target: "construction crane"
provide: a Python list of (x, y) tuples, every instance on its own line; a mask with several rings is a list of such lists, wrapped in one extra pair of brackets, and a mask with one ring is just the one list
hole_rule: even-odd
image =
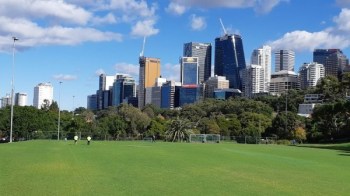
[(140, 57), (143, 57), (144, 56), (144, 52), (146, 40), (146, 36), (144, 36), (143, 44), (141, 54), (140, 52)]
[(227, 32), (225, 27), (221, 19), (222, 18), (219, 18), (221, 25), (223, 29), (225, 35), (227, 35)]

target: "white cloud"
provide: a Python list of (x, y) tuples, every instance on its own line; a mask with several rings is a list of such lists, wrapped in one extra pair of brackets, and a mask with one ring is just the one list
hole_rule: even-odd
[(333, 21), (337, 24), (338, 29), (344, 31), (348, 31), (349, 33), (350, 29), (350, 9), (344, 8), (343, 8), (338, 16), (334, 17)]
[(117, 21), (115, 17), (112, 13), (108, 13), (106, 16), (102, 17), (98, 17), (98, 16), (93, 18), (92, 21), (92, 23), (96, 25), (97, 23), (97, 25), (102, 24), (112, 24), (117, 23)]
[(170, 9), (171, 4), (188, 8), (190, 7), (207, 8), (254, 8), (254, 10), (260, 13), (265, 13), (269, 12), (281, 2), (284, 1), (289, 1), (287, 0), (214, 0), (216, 1), (210, 0), (172, 0), (169, 5), (168, 8)]
[(126, 74), (131, 76), (136, 80), (138, 80), (139, 72), (139, 65), (132, 64), (123, 62), (119, 63), (118, 63), (114, 65), (114, 70), (115, 68), (116, 72)]
[(83, 25), (87, 24), (90, 19), (91, 19), (93, 14), (81, 7), (79, 7), (73, 4), (66, 3), (65, 1), (57, 0), (15, 0), (17, 1), (11, 0), (1, 0), (0, 12), (2, 16), (14, 17), (19, 18), (50, 19), (53, 21), (58, 20), (57, 22), (62, 22)]
[(184, 6), (175, 2), (170, 2), (170, 3), (166, 9), (166, 11), (175, 15), (182, 15), (187, 10), (186, 6)]
[(162, 77), (167, 79), (168, 80), (180, 81), (180, 64), (175, 64), (167, 63), (163, 65), (162, 66)]
[(157, 21), (150, 19), (146, 19), (148, 20), (138, 21), (132, 28), (131, 36), (132, 35), (138, 37), (145, 37), (143, 36), (149, 37), (147, 36), (155, 35), (159, 33), (159, 29), (156, 29), (154, 26), (156, 22)]
[(191, 14), (191, 26), (192, 30), (196, 30), (197, 31), (202, 30), (206, 28), (206, 22), (204, 17), (200, 17), (195, 15), (194, 13), (192, 16)]
[(76, 80), (77, 78), (77, 76), (71, 75), (60, 74), (58, 75), (53, 76), (54, 79), (60, 81), (69, 81)]
[(148, 36), (157, 34), (160, 30), (155, 28), (157, 15), (156, 17), (157, 4), (151, 4), (144, 0), (0, 0), (0, 52), (8, 50), (11, 46), (11, 37), (16, 36), (20, 38), (18, 45), (19, 49), (27, 48), (44, 45), (73, 45), (91, 41), (95, 42), (108, 41), (122, 41), (122, 35), (116, 32), (110, 32), (98, 29), (97, 26), (114, 24), (124, 22), (131, 26), (132, 30), (131, 34), (135, 36)]
[(33, 22), (29, 21), (25, 19), (12, 19), (4, 17), (0, 17), (0, 51), (6, 51), (11, 43), (10, 39), (12, 35), (17, 37), (20, 39), (17, 45), (20, 48), (28, 48), (43, 45), (74, 45), (90, 41), (90, 42), (111, 41), (121, 41), (122, 39), (121, 34), (110, 32), (103, 32), (93, 28), (83, 27), (68, 27), (58, 26), (46, 27), (41, 27), (37, 24)]
[(350, 34), (349, 36), (350, 28), (350, 9), (343, 8), (339, 15), (334, 18), (335, 25), (327, 28), (321, 31), (315, 32), (311, 32), (299, 30), (287, 33), (280, 38), (274, 41), (270, 41), (269, 45), (270, 44), (274, 50), (279, 49), (292, 49), (296, 51), (311, 51), (317, 48), (338, 48), (342, 49), (350, 46)]

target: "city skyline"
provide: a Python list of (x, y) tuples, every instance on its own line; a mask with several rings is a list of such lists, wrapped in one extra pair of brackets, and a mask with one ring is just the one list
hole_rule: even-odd
[[(145, 51), (145, 56), (150, 57), (161, 58), (161, 75), (165, 78), (180, 81), (180, 67), (178, 60), (183, 52), (183, 43), (192, 42), (211, 43), (214, 47), (214, 39), (224, 34), (219, 21), (220, 17), (229, 33), (236, 33), (242, 36), (244, 44), (245, 59), (248, 64), (252, 51), (266, 44), (271, 45), (273, 52), (277, 49), (288, 49), (295, 50), (295, 71), (297, 72), (302, 64), (312, 62), (312, 50), (318, 48), (341, 48), (345, 55), (349, 56), (349, 44), (350, 18), (349, 1), (334, 0), (320, 1), (313, 0), (307, 1), (294, 0), (268, 1), (250, 1), (250, 3), (242, 3), (230, 1), (223, 1), (212, 3), (198, 0), (188, 1), (177, 0), (160, 2), (152, 1), (96, 1), (92, 0), (88, 1), (73, 0), (67, 1), (48, 1), (44, 3), (40, 1), (30, 1), (21, 0), (16, 4), (10, 0), (3, 0), (0, 10), (0, 96), (3, 97), (11, 92), (12, 36), (20, 38), (16, 43), (15, 64), (15, 93), (22, 92), (28, 94), (28, 105), (31, 105), (33, 98), (33, 88), (39, 83), (50, 82), (54, 89), (54, 100), (58, 101), (59, 82), (62, 81), (61, 88), (61, 109), (71, 110), (75, 107), (86, 107), (86, 96), (94, 94), (98, 86), (99, 74), (114, 75), (118, 73), (130, 74), (137, 82), (139, 77), (138, 57), (142, 47), (143, 37), (147, 36)], [(214, 63), (214, 49), (212, 55), (212, 66)], [(275, 70), (273, 62), (271, 70)], [(316, 2), (318, 7), (314, 9)]]

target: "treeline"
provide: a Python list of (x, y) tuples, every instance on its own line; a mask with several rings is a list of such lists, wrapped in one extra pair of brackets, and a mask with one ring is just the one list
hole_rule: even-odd
[[(208, 99), (173, 110), (158, 108), (152, 105), (147, 105), (141, 110), (130, 105), (123, 104), (117, 107), (112, 107), (95, 113), (84, 108), (77, 108), (74, 112), (62, 111), (60, 121), (61, 138), (71, 137), (77, 133), (87, 133), (95, 138), (103, 139), (107, 137), (112, 139), (127, 138), (141, 138), (155, 135), (157, 139), (166, 139), (171, 141), (184, 140), (191, 133), (218, 134), (225, 136), (235, 136), (276, 137), (287, 140), (295, 139), (300, 141), (313, 142), (332, 141), (350, 138), (350, 103), (346, 98), (347, 93), (350, 88), (349, 75), (345, 75), (340, 83), (336, 77), (326, 77), (320, 81), (316, 88), (303, 91), (289, 90), (287, 94), (278, 97), (274, 96), (264, 96), (253, 99), (239, 98), (234, 98), (227, 100)], [(15, 138), (48, 138), (53, 139), (57, 138), (58, 109), (56, 101), (51, 106), (45, 105), (41, 110), (30, 106), (14, 108), (13, 134)], [(304, 100), (304, 94), (324, 94), (324, 103), (316, 107), (311, 118), (305, 118), (297, 115), (298, 107)], [(0, 109), (0, 137), (5, 137), (9, 135), (10, 125), (10, 107)]]

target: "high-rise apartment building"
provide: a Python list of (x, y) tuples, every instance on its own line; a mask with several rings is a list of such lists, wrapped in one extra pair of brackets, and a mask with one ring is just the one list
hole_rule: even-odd
[(214, 96), (214, 91), (218, 89), (228, 89), (229, 87), (229, 82), (226, 78), (225, 76), (213, 76), (215, 77), (211, 77), (206, 81), (205, 86), (205, 97), (208, 98), (213, 98)]
[(215, 39), (215, 66), (214, 71), (215, 75), (221, 76), (225, 76), (229, 82), (230, 88), (238, 89), (242, 90), (242, 70), (246, 69), (245, 55), (244, 57), (243, 42), (241, 36), (239, 35), (226, 34), (225, 36), (219, 37)]
[(246, 97), (253, 97), (255, 94), (262, 93), (266, 92), (264, 86), (265, 88), (264, 77), (265, 79), (264, 72), (264, 68), (260, 65), (256, 65), (252, 64), (245, 69), (244, 74), (243, 74), (245, 79), (244, 82), (244, 88), (245, 92), (244, 93)]
[(183, 57), (180, 59), (181, 71), (181, 81), (182, 85), (186, 85), (199, 84), (199, 69), (198, 58), (196, 57)]
[(317, 83), (321, 77), (322, 78), (325, 77), (325, 72), (324, 65), (318, 63), (312, 62), (314, 63), (305, 63), (300, 67), (299, 74), (300, 88), (302, 89), (306, 89), (310, 87), (316, 87)]
[(315, 49), (313, 53), (313, 62), (320, 63), (318, 64), (323, 64), (325, 69), (325, 76), (331, 76), (331, 75), (339, 78), (343, 71), (346, 66), (348, 65), (349, 61), (346, 56), (340, 49)]
[(26, 106), (27, 104), (27, 98), (28, 98), (26, 93), (16, 93), (15, 96), (15, 105), (20, 106)]
[(269, 84), (271, 80), (271, 47), (266, 45), (258, 49), (255, 49), (252, 54), (251, 59), (251, 64), (254, 65), (258, 65), (262, 66), (263, 76), (263, 81), (264, 87), (263, 92), (268, 92), (269, 90)]
[(142, 109), (145, 105), (145, 90), (146, 88), (155, 86), (156, 79), (160, 77), (160, 59), (156, 58), (152, 58), (141, 56), (139, 59), (140, 70), (139, 73), (139, 81), (138, 102), (138, 107)]
[(211, 75), (211, 65), (212, 47), (210, 43), (199, 43), (191, 42), (189, 43), (185, 43), (184, 46), (183, 56), (186, 57), (197, 57), (198, 59), (199, 70), (198, 79), (199, 83), (205, 82)]
[(33, 106), (39, 109), (45, 104), (47, 103), (51, 105), (53, 100), (53, 88), (51, 84), (49, 83), (41, 83), (34, 87), (34, 89)]
[(1, 108), (4, 108), (10, 105), (11, 105), (11, 99), (10, 95), (7, 94), (7, 95), (1, 98)]
[(275, 72), (278, 72), (283, 70), (290, 71), (294, 71), (295, 59), (295, 52), (291, 50), (279, 50), (275, 52)]

